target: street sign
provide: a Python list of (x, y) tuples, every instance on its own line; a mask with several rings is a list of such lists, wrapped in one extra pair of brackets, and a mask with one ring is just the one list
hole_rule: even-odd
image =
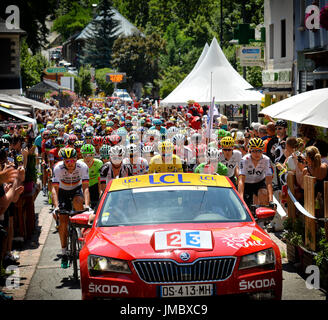
[(47, 68), (46, 67), (45, 72), (49, 74), (54, 73), (64, 73), (66, 72), (66, 68), (64, 67), (49, 67), (51, 68)]
[(106, 74), (106, 81), (108, 82), (110, 81), (114, 83), (118, 83), (125, 82), (126, 80), (126, 73), (110, 73)]
[(262, 47), (240, 47), (238, 50), (237, 55), (240, 60), (240, 65), (243, 66), (264, 66), (264, 56)]

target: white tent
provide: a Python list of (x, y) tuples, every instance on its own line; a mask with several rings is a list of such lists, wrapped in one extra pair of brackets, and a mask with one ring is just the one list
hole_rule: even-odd
[(214, 96), (215, 102), (221, 104), (260, 104), (261, 100), (264, 96), (259, 92), (254, 90), (252, 86), (230, 65), (219, 45), (214, 37), (205, 57), (201, 61), (196, 69), (194, 68), (191, 72), (176, 89), (171, 92), (166, 98), (161, 101), (161, 104), (169, 106), (174, 105), (186, 105), (188, 100), (193, 100), (201, 104), (210, 104)]

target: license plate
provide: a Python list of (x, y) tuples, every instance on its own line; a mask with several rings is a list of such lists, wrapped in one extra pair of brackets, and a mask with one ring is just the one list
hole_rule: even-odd
[(160, 294), (162, 298), (179, 297), (205, 296), (212, 296), (214, 293), (214, 289), (213, 284), (201, 284), (197, 285), (183, 285), (161, 286), (160, 289)]

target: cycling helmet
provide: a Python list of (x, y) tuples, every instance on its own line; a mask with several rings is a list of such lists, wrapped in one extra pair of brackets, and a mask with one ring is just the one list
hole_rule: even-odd
[(58, 135), (58, 130), (54, 129), (52, 131), (51, 129), (50, 136), (51, 137), (57, 137)]
[(219, 152), (219, 150), (215, 148), (211, 147), (210, 147), (207, 152), (207, 155), (209, 159), (214, 160), (218, 160)]
[(69, 159), (77, 157), (77, 153), (75, 149), (73, 148), (62, 148), (59, 153), (60, 156), (64, 159)]
[(136, 144), (132, 143), (133, 144), (129, 144), (127, 147), (127, 149), (130, 153), (131, 154), (135, 155), (139, 153), (140, 151), (140, 146)]
[(198, 144), (200, 143), (202, 139), (202, 135), (198, 133), (194, 133), (193, 135), (192, 133), (191, 140), (193, 144)]
[(185, 141), (185, 136), (182, 134), (175, 134), (177, 135), (173, 136), (172, 141), (174, 145), (181, 144), (183, 144)]
[(106, 135), (108, 136), (103, 137), (103, 144), (106, 145), (111, 145), (110, 135)]
[(123, 146), (117, 145), (110, 148), (110, 156), (124, 156), (125, 152), (125, 148)]
[(207, 149), (207, 146), (204, 144), (199, 144), (195, 149), (195, 151), (196, 155), (203, 154), (205, 154)]
[(70, 134), (68, 138), (68, 143), (73, 144), (74, 144), (75, 141), (77, 141), (77, 136), (73, 134)]
[(92, 131), (91, 130), (87, 130), (85, 133), (85, 138), (89, 139), (93, 138), (93, 134), (94, 135)]
[(150, 153), (154, 152), (154, 147), (151, 145), (147, 145), (145, 146), (144, 146), (142, 150), (144, 154), (145, 153)]
[(84, 141), (80, 140), (78, 140), (74, 142), (74, 147), (78, 149), (79, 149), (84, 145)]
[(264, 147), (264, 143), (262, 139), (260, 138), (253, 138), (249, 140), (248, 148), (252, 150), (255, 149), (263, 149)]
[(110, 145), (108, 145), (104, 144), (100, 149), (99, 152), (102, 159), (109, 159), (110, 151), (111, 148)]
[(97, 145), (102, 145), (103, 143), (103, 137), (99, 136), (95, 136), (92, 141), (92, 143), (94, 146)]
[(56, 125), (55, 128), (55, 129), (60, 130), (64, 130), (65, 128), (66, 127), (62, 124), (60, 123)]
[(110, 136), (110, 143), (112, 146), (116, 145), (122, 141), (122, 138), (118, 135), (113, 134), (111, 135)]
[(174, 147), (173, 143), (169, 141), (162, 141), (164, 142), (160, 142), (158, 146), (159, 151), (163, 153), (163, 154), (166, 153), (173, 153)]
[(177, 127), (173, 126), (171, 127), (167, 130), (168, 135), (169, 134), (176, 134), (180, 131), (179, 130)]
[(127, 135), (127, 132), (125, 128), (120, 128), (118, 129), (117, 130), (117, 136), (118, 134), (121, 138), (122, 137)]
[(83, 131), (81, 126), (76, 126), (74, 129), (74, 133), (77, 134), (82, 134), (82, 130)]
[(218, 139), (224, 138), (226, 135), (226, 130), (222, 129), (219, 129), (217, 132)]
[(89, 155), (94, 155), (95, 153), (95, 149), (93, 145), (91, 144), (84, 144), (81, 148), (81, 153), (84, 155), (91, 154)]
[(62, 137), (57, 137), (54, 142), (54, 145), (57, 147), (64, 147), (65, 145), (65, 139)]
[(221, 139), (220, 144), (223, 148), (230, 148), (234, 147), (235, 143), (234, 139), (231, 137), (225, 137)]
[(282, 127), (287, 128), (288, 125), (286, 120), (284, 120), (280, 119), (276, 121), (275, 126), (276, 127)]
[(139, 135), (137, 133), (133, 133), (129, 135), (129, 142), (133, 144), (136, 143), (138, 143), (140, 139), (139, 140)]
[(50, 136), (51, 132), (50, 130), (45, 130), (44, 132), (43, 130), (42, 137), (42, 138), (46, 139), (47, 138)]

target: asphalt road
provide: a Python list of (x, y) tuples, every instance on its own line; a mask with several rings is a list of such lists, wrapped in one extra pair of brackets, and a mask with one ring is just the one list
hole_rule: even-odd
[[(39, 226), (37, 229), (36, 239), (28, 244), (23, 251), (20, 252), (21, 258), (21, 264), (19, 268), (21, 277), (19, 289), (6, 290), (10, 294), (17, 300), (81, 300), (81, 294), (80, 285), (75, 283), (71, 277), (73, 272), (72, 268), (64, 269), (60, 269), (60, 245), (59, 236), (56, 230), (54, 221), (49, 213), (50, 206), (45, 205), (44, 197), (40, 193), (36, 201), (36, 211), (38, 213)], [(321, 290), (311, 290), (306, 288), (305, 280), (297, 273), (295, 267), (283, 259), (283, 300), (326, 300), (326, 294)], [(281, 241), (278, 245), (283, 252), (284, 250), (284, 245)], [(273, 234), (273, 241), (277, 239)]]

